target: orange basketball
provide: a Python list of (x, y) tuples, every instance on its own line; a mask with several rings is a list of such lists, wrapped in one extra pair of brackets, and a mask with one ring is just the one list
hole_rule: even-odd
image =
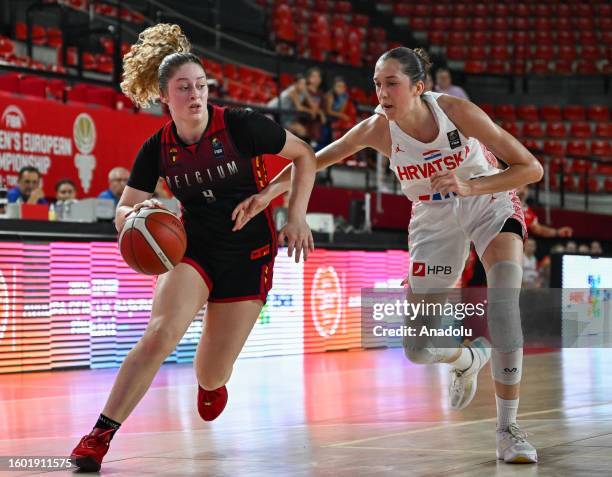
[(180, 219), (170, 212), (157, 208), (140, 208), (137, 213), (129, 214), (119, 238), (119, 246), (122, 257), (131, 268), (140, 273), (148, 275), (159, 275), (171, 270), (182, 260), (187, 244), (186, 234)]

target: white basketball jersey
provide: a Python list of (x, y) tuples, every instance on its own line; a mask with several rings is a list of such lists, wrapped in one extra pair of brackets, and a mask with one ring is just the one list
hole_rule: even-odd
[[(469, 179), (480, 176), (487, 176), (501, 172), (496, 166), (497, 162), (495, 156), (475, 138), (466, 138), (450, 120), (438, 104), (437, 99), (442, 93), (426, 92), (422, 96), (432, 112), (439, 127), (439, 134), (431, 143), (422, 143), (402, 131), (394, 121), (389, 120), (390, 133), (392, 144), (390, 166), (400, 182), (402, 191), (412, 202), (433, 200), (440, 201), (452, 199), (456, 194), (442, 195), (431, 188), (430, 178), (434, 173), (447, 170), (452, 171), (461, 179)], [(379, 105), (374, 112), (385, 115), (384, 110)]]

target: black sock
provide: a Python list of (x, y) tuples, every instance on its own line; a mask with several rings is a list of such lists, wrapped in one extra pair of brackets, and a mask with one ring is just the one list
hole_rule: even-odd
[(112, 436), (116, 433), (116, 431), (120, 428), (121, 424), (109, 418), (102, 414), (101, 413), (94, 427), (94, 428), (105, 429), (103, 430), (114, 429)]

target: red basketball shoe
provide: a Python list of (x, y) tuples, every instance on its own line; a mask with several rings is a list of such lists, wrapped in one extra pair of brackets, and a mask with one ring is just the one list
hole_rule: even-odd
[(198, 386), (198, 411), (203, 420), (207, 421), (211, 421), (217, 418), (222, 412), (227, 404), (228, 394), (226, 386), (225, 385), (217, 389), (210, 391), (205, 390), (200, 386)]
[(104, 430), (96, 428), (89, 434), (83, 437), (79, 443), (72, 452), (70, 458), (73, 464), (77, 466), (81, 471), (90, 472), (96, 472), (100, 470), (103, 457), (108, 452), (110, 443), (115, 429)]

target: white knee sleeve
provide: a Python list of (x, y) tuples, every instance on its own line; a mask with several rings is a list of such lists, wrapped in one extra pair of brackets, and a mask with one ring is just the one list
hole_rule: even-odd
[(491, 368), (492, 376), (494, 380), (503, 384), (510, 385), (518, 384), (520, 382), (522, 375), (522, 368), (523, 352), (522, 348), (508, 353), (504, 353), (494, 349), (492, 350), (491, 361)]
[(510, 261), (503, 261), (495, 264), (488, 270), (487, 277), (488, 287), (487, 291), (488, 307), (488, 326), (493, 348), (503, 353), (509, 353), (523, 347), (523, 335), (521, 325), (519, 302), (522, 276), (522, 268), (517, 263)]

